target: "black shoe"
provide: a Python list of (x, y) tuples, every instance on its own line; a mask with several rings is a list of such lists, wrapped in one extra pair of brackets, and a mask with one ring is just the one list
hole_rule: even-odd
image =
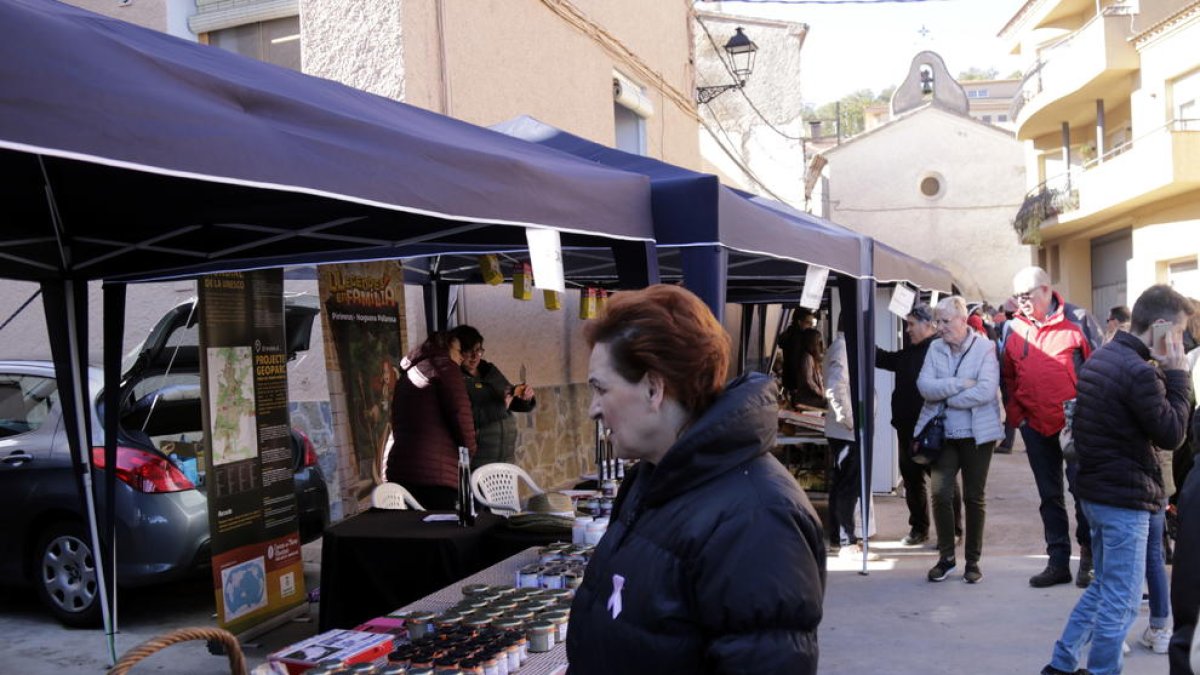
[(964, 583), (975, 584), (981, 582), (983, 576), (978, 563), (973, 563), (967, 562), (963, 576)]
[(952, 559), (941, 559), (934, 567), (930, 569), (927, 575), (927, 579), (931, 582), (940, 582), (945, 580), (948, 576), (956, 567), (956, 562)]
[(994, 453), (1001, 454), (1010, 454), (1013, 452), (1013, 448), (1010, 446), (998, 445), (995, 449)]
[(1085, 554), (1081, 554), (1080, 562), (1077, 574), (1075, 580), (1075, 585), (1080, 588), (1087, 588), (1094, 579), (1094, 572), (1090, 552), (1086, 552)]
[(1069, 568), (1048, 565), (1043, 571), (1029, 579), (1029, 583), (1032, 587), (1039, 588), (1049, 587), (1055, 585), (1069, 583), (1073, 580)]
[(921, 544), (928, 540), (928, 534), (913, 531), (900, 540), (900, 544), (907, 546), (913, 546)]

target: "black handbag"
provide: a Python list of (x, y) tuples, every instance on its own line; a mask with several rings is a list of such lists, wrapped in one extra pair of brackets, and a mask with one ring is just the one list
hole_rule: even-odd
[(940, 456), (944, 442), (945, 432), (944, 423), (945, 419), (943, 411), (939, 410), (937, 414), (929, 420), (919, 434), (914, 438), (913, 445), (912, 462), (922, 465), (933, 465)]

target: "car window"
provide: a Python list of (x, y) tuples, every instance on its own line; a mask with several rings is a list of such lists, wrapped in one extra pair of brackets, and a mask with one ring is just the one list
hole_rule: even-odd
[(8, 436), (37, 430), (49, 415), (52, 408), (57, 402), (57, 388), (55, 379), (30, 375), (12, 374), (0, 374), (0, 437)]

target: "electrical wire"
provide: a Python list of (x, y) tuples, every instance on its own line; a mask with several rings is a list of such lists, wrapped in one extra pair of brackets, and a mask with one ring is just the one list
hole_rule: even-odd
[[(794, 204), (783, 198), (766, 186), (763, 182), (736, 153), (725, 145), (708, 124), (706, 120), (701, 120), (701, 124), (711, 137), (716, 141), (718, 146), (751, 181), (775, 200), (792, 207), (797, 208)], [(735, 145), (728, 133), (713, 113), (713, 119), (731, 147)], [(705, 104), (712, 114), (711, 104)]]
[(896, 4), (955, 1), (953, 0), (697, 0), (697, 2), (711, 2), (715, 1), (736, 2), (748, 4), (770, 4), (793, 5), (836, 5), (859, 4), (867, 5), (876, 4)]

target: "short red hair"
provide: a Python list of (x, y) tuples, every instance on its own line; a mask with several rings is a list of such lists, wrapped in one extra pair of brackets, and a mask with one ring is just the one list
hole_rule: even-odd
[(694, 294), (680, 287), (660, 284), (640, 290), (619, 292), (610, 299), (603, 314), (584, 326), (584, 336), (590, 349), (600, 342), (609, 346), (615, 370), (629, 383), (638, 382), (651, 371), (663, 378), (665, 394), (675, 399), (694, 417), (708, 408), (724, 388), (728, 374), (731, 344), (730, 337), (705, 304)]

